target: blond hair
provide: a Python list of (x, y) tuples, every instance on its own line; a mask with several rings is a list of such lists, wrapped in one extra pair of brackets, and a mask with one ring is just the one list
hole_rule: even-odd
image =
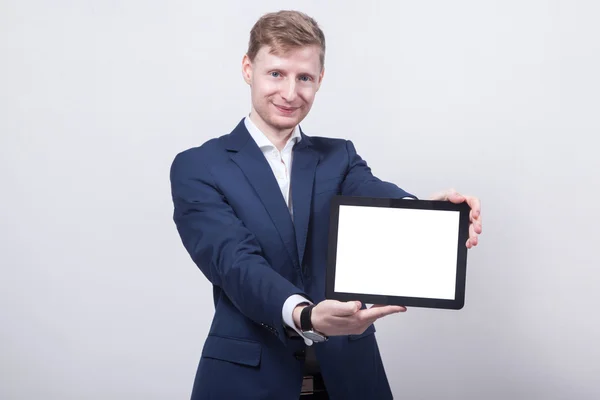
[(258, 52), (263, 46), (267, 46), (271, 47), (271, 53), (278, 54), (283, 54), (292, 49), (305, 46), (316, 45), (321, 48), (320, 57), (321, 66), (324, 66), (325, 50), (325, 39), (324, 34), (314, 19), (301, 12), (284, 10), (263, 15), (255, 24), (251, 30), (247, 54), (250, 60), (253, 62)]

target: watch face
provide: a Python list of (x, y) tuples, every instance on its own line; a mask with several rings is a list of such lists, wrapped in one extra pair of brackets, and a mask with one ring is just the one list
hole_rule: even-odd
[(316, 332), (312, 331), (304, 331), (302, 332), (305, 337), (315, 342), (324, 342), (326, 339), (326, 337)]

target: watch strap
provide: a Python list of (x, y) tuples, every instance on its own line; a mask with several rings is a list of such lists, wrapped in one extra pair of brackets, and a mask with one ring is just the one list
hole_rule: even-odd
[(316, 306), (314, 305), (310, 305), (302, 309), (300, 317), (300, 323), (302, 332), (303, 331), (309, 331), (313, 329), (311, 318), (312, 314), (312, 309)]

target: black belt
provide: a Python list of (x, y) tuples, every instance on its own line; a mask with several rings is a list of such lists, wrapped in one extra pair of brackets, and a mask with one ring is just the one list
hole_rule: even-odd
[(313, 346), (307, 346), (306, 348), (298, 351), (294, 353), (294, 357), (299, 360), (304, 360), (304, 370), (303, 372), (305, 376), (314, 375), (320, 374), (320, 367), (316, 355), (315, 350)]
[(326, 389), (323, 378), (321, 374), (320, 367), (316, 355), (314, 346), (307, 346), (307, 347), (294, 353), (296, 359), (304, 361), (304, 369), (303, 374), (304, 374), (301, 391), (301, 396), (319, 393), (326, 392)]
[(304, 376), (301, 389), (301, 394), (300, 392), (301, 397), (309, 395), (322, 393), (326, 393), (326, 389), (321, 373), (313, 376)]

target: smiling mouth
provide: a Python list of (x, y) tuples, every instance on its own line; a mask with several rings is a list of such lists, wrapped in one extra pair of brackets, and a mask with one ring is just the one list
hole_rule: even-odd
[(291, 114), (292, 113), (298, 109), (298, 107), (290, 107), (280, 106), (276, 104), (273, 105), (277, 108), (277, 109), (283, 113), (287, 114)]

